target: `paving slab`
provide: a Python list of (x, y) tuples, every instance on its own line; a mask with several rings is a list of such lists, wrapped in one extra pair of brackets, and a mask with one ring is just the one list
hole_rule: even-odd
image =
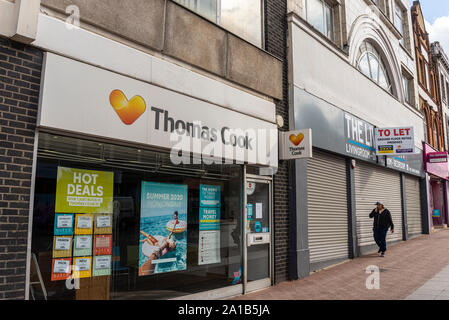
[[(449, 230), (445, 229), (429, 235), (423, 235), (388, 248), (386, 257), (382, 258), (374, 254), (357, 258), (331, 268), (312, 273), (309, 277), (295, 281), (286, 281), (267, 289), (234, 298), (244, 300), (284, 299), (295, 300), (400, 300), (404, 299), (427, 300), (433, 300), (439, 297), (446, 297), (446, 289), (449, 293)], [(380, 269), (379, 278), (380, 287), (376, 289), (369, 289), (366, 285), (367, 277), (371, 276), (365, 272), (369, 266), (375, 266)], [(423, 286), (423, 292), (416, 291)]]

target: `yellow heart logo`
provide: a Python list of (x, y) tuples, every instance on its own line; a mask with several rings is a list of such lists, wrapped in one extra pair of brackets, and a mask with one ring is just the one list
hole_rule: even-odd
[(139, 96), (136, 96), (129, 100), (121, 90), (113, 90), (110, 95), (110, 103), (112, 107), (113, 107), (117, 114), (124, 124), (129, 125), (133, 124), (146, 110), (146, 104), (143, 98)]
[(298, 146), (304, 139), (304, 134), (301, 133), (297, 135), (294, 134), (290, 135), (290, 137), (289, 138), (292, 143), (296, 146)]

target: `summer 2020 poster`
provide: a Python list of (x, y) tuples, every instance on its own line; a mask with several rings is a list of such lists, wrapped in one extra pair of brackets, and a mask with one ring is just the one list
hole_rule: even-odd
[(161, 273), (186, 270), (187, 264), (187, 223), (188, 187), (185, 185), (171, 184), (150, 182), (143, 181), (141, 188), (141, 211), (139, 245), (139, 276), (143, 276)]

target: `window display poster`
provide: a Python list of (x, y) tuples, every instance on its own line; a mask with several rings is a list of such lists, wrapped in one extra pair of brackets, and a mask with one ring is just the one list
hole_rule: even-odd
[(66, 258), (71, 257), (72, 251), (72, 237), (70, 236), (55, 236), (53, 240), (53, 258)]
[(220, 248), (220, 233), (219, 228), (218, 230), (202, 231), (199, 232), (199, 245), (198, 264), (201, 265), (220, 263), (221, 259)]
[(74, 258), (73, 260), (73, 264), (74, 268), (73, 277), (74, 279), (81, 278), (90, 278), (92, 275), (92, 257), (80, 257), (78, 258)]
[(220, 230), (220, 208), (208, 208), (200, 207), (199, 210), (199, 229), (200, 231), (209, 230)]
[(97, 214), (95, 217), (95, 222), (94, 220), (95, 225), (95, 229), (94, 233), (97, 234), (112, 234), (112, 215), (110, 214)]
[(106, 276), (111, 274), (111, 266), (112, 258), (111, 254), (106, 256), (95, 256), (94, 259), (93, 275), (94, 277), (99, 276)]
[(112, 253), (112, 235), (96, 235), (94, 239), (94, 255), (111, 255)]
[(88, 256), (92, 255), (92, 236), (90, 235), (79, 235), (74, 237), (74, 245), (73, 256), (76, 257)]
[(202, 265), (218, 263), (221, 261), (220, 244), (220, 201), (221, 195), (219, 186), (205, 185), (200, 185), (200, 197), (199, 220), (199, 235), (198, 264)]
[(221, 194), (220, 190), (220, 186), (204, 185), (200, 185), (200, 206), (203, 207), (221, 207), (220, 200)]
[(58, 214), (58, 212), (55, 216), (54, 229), (54, 235), (57, 236), (69, 236), (73, 234), (73, 228), (74, 218), (73, 214)]
[(52, 262), (52, 266), (51, 281), (57, 281), (66, 280), (70, 278), (71, 274), (71, 258), (66, 258), (62, 259), (53, 259)]
[(188, 188), (186, 185), (171, 184), (150, 182), (143, 181), (141, 187), (141, 210), (140, 231), (139, 254), (139, 276), (143, 276), (161, 273), (176, 271), (185, 270), (187, 265), (187, 222)]
[(253, 208), (254, 208), (253, 204), (247, 204), (247, 219), (248, 221), (252, 221), (253, 219)]
[(93, 215), (89, 214), (78, 214), (76, 215), (75, 224), (75, 235), (89, 235), (93, 233)]
[(56, 212), (67, 213), (113, 213), (113, 172), (95, 171), (62, 167), (58, 167), (56, 198)]

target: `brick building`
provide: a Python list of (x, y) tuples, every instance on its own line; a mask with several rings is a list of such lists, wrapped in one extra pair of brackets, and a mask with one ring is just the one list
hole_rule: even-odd
[[(0, 0), (0, 10), (10, 18), (0, 21), (0, 189), (0, 299), (84, 299), (219, 298), (249, 292), (289, 279), (289, 164), (278, 160), (277, 131), (289, 129), (286, 1), (253, 0), (237, 5), (231, 1), (169, 1), (159, 0), (123, 1), (115, 7), (107, 1), (17, 0), (12, 2)], [(171, 154), (173, 134), (186, 135), (216, 149), (231, 146), (231, 153), (218, 154), (226, 163), (174, 163)], [(155, 211), (145, 194), (164, 197), (168, 191), (173, 202), (158, 203), (169, 211)], [(250, 159), (251, 140), (267, 151)], [(170, 220), (162, 226), (155, 222), (155, 216), (172, 219), (174, 210), (180, 222)], [(191, 159), (206, 158), (207, 154), (190, 149)], [(248, 137), (257, 129), (267, 133), (262, 136)], [(138, 19), (146, 22), (135, 26)]]
[[(423, 142), (423, 147), (425, 150), (425, 154), (446, 151), (445, 138), (443, 107), (441, 103), (439, 80), (439, 74), (437, 66), (438, 62), (433, 54), (428, 34), (425, 27), (425, 22), (419, 1), (414, 1), (411, 9), (414, 43), (414, 48), (416, 56), (416, 64), (418, 88), (419, 107), (424, 116), (424, 128), (425, 136)], [(426, 167), (427, 200), (428, 220), (429, 230), (443, 227), (448, 225), (449, 213), (446, 202), (448, 190), (447, 176), (444, 172), (440, 173), (429, 163)]]
[(32, 179), (33, 155), (42, 61), (42, 52), (30, 46), (0, 37), (0, 198), (0, 299), (19, 298), (24, 299), (25, 293), (28, 235), (29, 225), (30, 196), (32, 187)]
[[(289, 169), (287, 161), (280, 161), (277, 173), (274, 177), (274, 206), (275, 248), (275, 279), (276, 283), (289, 279), (289, 271), (288, 267), (289, 259), (289, 242), (291, 238), (289, 234), (289, 223), (291, 179), (289, 179)], [(283, 95), (283, 99), (276, 102), (277, 114), (282, 116), (284, 119), (288, 119), (288, 66), (286, 40), (287, 42), (286, 1), (269, 0), (265, 2), (265, 28), (266, 50), (283, 61), (282, 85)], [(289, 130), (289, 123), (285, 120), (282, 130)]]

